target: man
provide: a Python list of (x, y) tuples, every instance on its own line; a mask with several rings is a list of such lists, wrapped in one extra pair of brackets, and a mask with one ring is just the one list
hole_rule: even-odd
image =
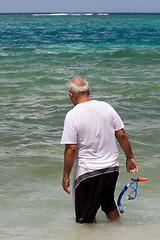
[(109, 220), (113, 221), (119, 219), (119, 214), (114, 199), (114, 193), (119, 171), (118, 152), (116, 144), (116, 137), (126, 156), (126, 168), (128, 172), (134, 173), (138, 171), (138, 166), (135, 159), (127, 136), (124, 131), (124, 126), (122, 120), (113, 108), (108, 104), (104, 102), (89, 99), (90, 90), (88, 83), (83, 77), (76, 77), (68, 82), (68, 92), (74, 106), (75, 107), (66, 114), (61, 142), (61, 144), (65, 144), (64, 163), (64, 169), (62, 185), (64, 189), (69, 195), (70, 175), (75, 159), (76, 163), (73, 186), (76, 221), (80, 223), (91, 223), (96, 222), (95, 216), (99, 208), (102, 208)]

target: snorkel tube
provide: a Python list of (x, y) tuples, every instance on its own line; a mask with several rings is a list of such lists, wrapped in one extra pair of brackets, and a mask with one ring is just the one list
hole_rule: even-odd
[[(124, 187), (119, 195), (117, 202), (120, 213), (124, 213), (124, 208), (121, 202), (122, 198), (124, 194), (127, 190), (129, 188), (131, 188), (131, 191), (129, 195), (128, 196), (128, 200), (134, 200), (136, 198), (137, 194), (138, 182), (148, 181), (148, 179), (147, 178), (139, 177), (136, 179), (132, 179), (131, 177), (131, 181), (128, 182)], [(136, 185), (136, 187), (133, 187), (134, 182)], [(134, 193), (134, 197), (133, 195)]]

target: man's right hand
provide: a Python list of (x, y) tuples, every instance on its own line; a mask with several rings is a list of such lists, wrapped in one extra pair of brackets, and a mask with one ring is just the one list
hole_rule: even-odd
[(69, 195), (70, 193), (70, 192), (68, 188), (70, 185), (70, 181), (69, 177), (63, 176), (62, 184), (64, 191), (66, 191)]

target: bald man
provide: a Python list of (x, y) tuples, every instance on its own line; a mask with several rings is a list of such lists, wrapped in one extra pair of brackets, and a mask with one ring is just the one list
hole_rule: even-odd
[(126, 168), (128, 172), (134, 173), (138, 171), (138, 166), (134, 157), (129, 140), (124, 130), (123, 122), (115, 110), (108, 104), (102, 101), (92, 100), (89, 98), (90, 90), (88, 83), (83, 77), (75, 77), (67, 83), (68, 91), (69, 95), (74, 106), (74, 108), (67, 113), (65, 119), (63, 132), (61, 140), (61, 144), (65, 144), (64, 163), (64, 168), (62, 184), (64, 190), (70, 195), (69, 185), (70, 187), (70, 175), (74, 162), (76, 162), (73, 184), (73, 196), (76, 221), (80, 223), (92, 223), (96, 222), (96, 214), (100, 206), (110, 221), (113, 221), (119, 219), (119, 214), (114, 199), (114, 193), (119, 171), (118, 151), (116, 143), (116, 137), (126, 156)]

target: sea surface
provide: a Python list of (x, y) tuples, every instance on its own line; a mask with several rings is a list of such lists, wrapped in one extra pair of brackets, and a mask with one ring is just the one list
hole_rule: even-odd
[[(65, 239), (76, 240), (104, 240), (108, 239), (133, 240), (141, 239), (150, 240), (159, 240), (160, 234), (160, 102), (160, 14), (68, 14), (12, 14), (0, 15), (0, 239), (11, 240), (61, 240)], [(116, 189), (115, 198), (117, 198), (124, 185), (133, 177), (147, 177), (150, 181), (139, 184), (138, 195), (135, 200), (129, 202), (125, 196), (122, 201), (126, 208), (119, 223), (110, 223), (100, 210), (97, 216), (98, 224), (93, 226), (75, 224), (72, 203), (72, 197), (64, 192), (61, 185), (63, 166), (63, 156), (64, 146), (59, 145), (62, 132), (65, 114), (72, 106), (66, 88), (66, 82), (74, 76), (83, 76), (88, 80), (91, 88), (91, 99), (103, 100), (112, 105), (120, 115), (125, 125), (125, 130), (130, 140), (135, 157), (139, 165), (139, 172), (132, 176), (125, 170), (125, 155), (119, 147), (120, 173)]]

